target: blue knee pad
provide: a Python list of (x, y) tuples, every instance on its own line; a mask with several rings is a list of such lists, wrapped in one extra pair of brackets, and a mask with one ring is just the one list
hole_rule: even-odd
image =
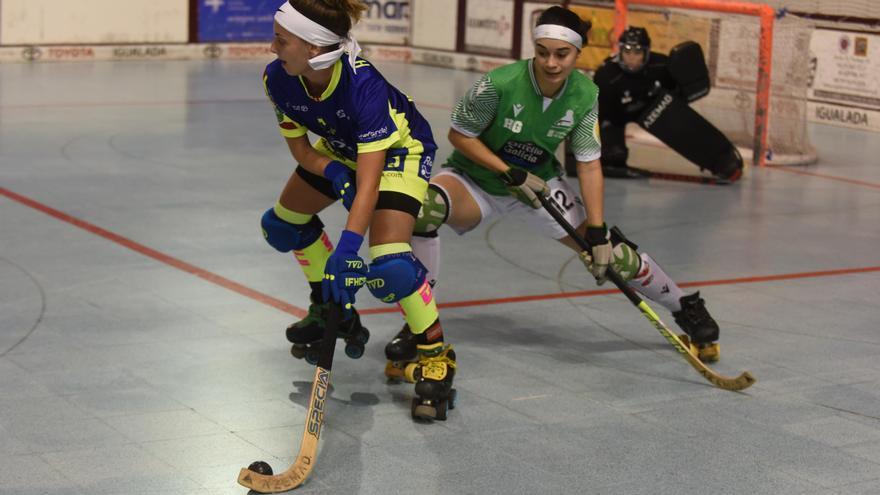
[(301, 225), (288, 223), (277, 216), (273, 208), (269, 208), (262, 216), (261, 224), (264, 237), (269, 245), (281, 252), (303, 249), (314, 243), (320, 236), (324, 226), (316, 214), (309, 222)]
[(366, 284), (373, 296), (387, 303), (395, 303), (419, 289), (426, 279), (427, 270), (411, 251), (401, 253), (391, 254), (378, 257), (371, 262)]

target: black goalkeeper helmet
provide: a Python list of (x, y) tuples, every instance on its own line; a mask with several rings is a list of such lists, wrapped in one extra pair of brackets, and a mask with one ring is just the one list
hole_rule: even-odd
[[(637, 72), (646, 65), (650, 54), (650, 38), (646, 29), (642, 27), (632, 26), (621, 33), (618, 43), (618, 62), (622, 69), (627, 72)], [(624, 51), (629, 52), (643, 52), (645, 56), (642, 65), (636, 70), (630, 69), (623, 61), (622, 54)]]

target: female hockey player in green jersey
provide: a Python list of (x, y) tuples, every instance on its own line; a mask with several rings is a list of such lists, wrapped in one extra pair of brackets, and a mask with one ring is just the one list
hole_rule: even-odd
[[(413, 243), (415, 255), (429, 268), (429, 279), (436, 279), (439, 254), (438, 228), (445, 223), (460, 235), (502, 214), (516, 215), (539, 232), (580, 252), (576, 244), (542, 207), (536, 196), (549, 193), (561, 206), (569, 223), (578, 227), (592, 247), (591, 255), (583, 257), (584, 264), (601, 285), (608, 263), (637, 291), (670, 310), (679, 326), (689, 335), (703, 361), (718, 360), (718, 326), (708, 313), (698, 292), (687, 296), (647, 254), (642, 253), (615, 228), (609, 233), (604, 221), (603, 200), (603, 178), (599, 161), (601, 150), (598, 134), (597, 86), (574, 67), (590, 26), (568, 9), (554, 6), (543, 12), (534, 29), (535, 57), (497, 68), (480, 78), (454, 108), (449, 138), (455, 149), (441, 171), (433, 175), (418, 219)], [(386, 347), (388, 376), (399, 376), (400, 364), (416, 356), (411, 334), (406, 326)], [(562, 141), (569, 138), (577, 161), (578, 182), (583, 205), (571, 187), (561, 178), (560, 165), (554, 153)]]
[[(409, 98), (394, 87), (367, 61), (356, 56), (361, 49), (348, 32), (366, 6), (358, 0), (290, 0), (282, 4), (274, 16), (274, 39), (270, 48), (278, 57), (266, 67), (263, 78), (267, 95), (274, 106), (281, 133), (298, 164), (275, 205), (264, 213), (261, 224), (266, 241), (279, 252), (294, 252), (312, 289), (309, 316), (288, 328), (287, 337), (294, 345), (293, 354), (317, 361), (313, 345), (321, 339), (330, 299), (344, 306), (348, 315), (338, 331), (347, 341), (346, 354), (359, 358), (368, 336), (352, 306), (357, 291), (365, 284), (373, 295), (384, 302), (398, 304), (415, 336), (416, 370), (428, 367), (416, 377), (413, 416), (444, 419), (447, 401), (453, 406), (454, 353), (444, 342), (438, 312), (424, 268), (413, 255), (410, 242), (415, 221), (426, 192), (436, 146), (429, 125)], [(340, 198), (350, 213), (334, 250), (317, 214)], [(371, 262), (368, 267), (358, 253), (368, 228)], [(306, 136), (309, 130), (321, 138), (313, 145)]]

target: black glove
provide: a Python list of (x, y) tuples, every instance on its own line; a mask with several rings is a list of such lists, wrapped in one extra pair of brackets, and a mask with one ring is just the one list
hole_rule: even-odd
[(510, 194), (520, 201), (536, 209), (543, 207), (537, 197), (538, 194), (545, 195), (549, 193), (549, 188), (544, 180), (522, 169), (511, 167), (506, 171), (498, 175), (499, 179), (506, 184)]

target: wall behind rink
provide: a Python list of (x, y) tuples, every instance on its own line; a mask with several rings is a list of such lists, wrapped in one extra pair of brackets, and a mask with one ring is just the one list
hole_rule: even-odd
[(189, 0), (0, 0), (0, 44), (7, 45), (70, 44), (149, 43), (187, 42), (188, 38), (189, 23)]
[[(268, 43), (272, 36), (272, 10), (284, 0), (0, 0), (0, 62), (32, 62), (81, 60), (182, 59), (273, 59)], [(484, 72), (517, 58), (533, 56), (531, 29), (542, 9), (561, 2), (550, 0), (363, 0), (368, 9), (354, 32), (364, 48), (364, 56), (376, 61), (402, 61)], [(808, 120), (880, 132), (880, 21), (875, 19), (854, 28), (827, 22), (813, 32), (810, 46), (802, 58), (813, 67)], [(564, 3), (593, 24), (589, 45), (579, 57), (578, 67), (586, 71), (594, 70), (610, 52), (613, 42), (609, 37), (615, 20), (612, 0), (575, 0)], [(631, 12), (630, 22), (648, 27), (657, 49), (663, 51), (686, 38), (709, 47), (710, 22), (696, 17), (678, 24), (666, 22), (663, 12)]]

